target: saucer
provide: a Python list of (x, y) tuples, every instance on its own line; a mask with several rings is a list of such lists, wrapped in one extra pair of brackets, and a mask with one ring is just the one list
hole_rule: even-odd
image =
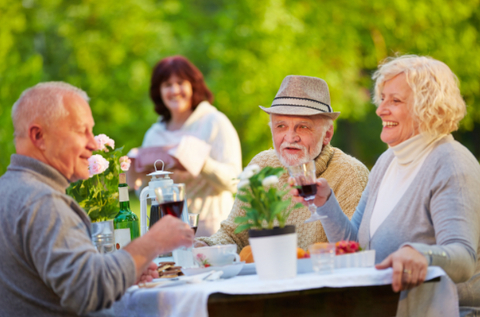
[(225, 279), (233, 277), (237, 275), (242, 269), (245, 263), (245, 262), (241, 261), (243, 262), (234, 263), (224, 266), (211, 266), (206, 268), (202, 267), (197, 267), (183, 268), (181, 269), (183, 273), (187, 276), (190, 276), (199, 274), (204, 273), (215, 270), (216, 271), (222, 271), (223, 273), (221, 276), (222, 279)]

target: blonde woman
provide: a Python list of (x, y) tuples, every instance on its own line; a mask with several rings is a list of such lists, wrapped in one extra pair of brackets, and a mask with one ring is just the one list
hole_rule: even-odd
[[(319, 178), (317, 184), (318, 192), (315, 200), (318, 215), (328, 215), (322, 222), (330, 242), (345, 239), (359, 241), (362, 247), (376, 250), (377, 269), (393, 268), (392, 286), (394, 291), (411, 290), (402, 294), (398, 315), (458, 315), (456, 307), (448, 307), (430, 290), (425, 291), (429, 286), (422, 285), (424, 291), (418, 290), (425, 279), (428, 266), (440, 266), (457, 285), (461, 316), (473, 316), (480, 311), (480, 267), (477, 263), (479, 251), (480, 223), (480, 167), (476, 158), (449, 133), (458, 129), (458, 124), (467, 111), (459, 90), (456, 77), (446, 64), (428, 57), (403, 56), (389, 60), (380, 67), (373, 77), (376, 81), (374, 101), (378, 107), (376, 112), (384, 124), (380, 138), (390, 147), (377, 161), (371, 172), (368, 183), (351, 221), (341, 211), (337, 201), (327, 182)], [(402, 305), (403, 299), (408, 299), (411, 305)], [(301, 197), (295, 196), (296, 201), (304, 202)]]

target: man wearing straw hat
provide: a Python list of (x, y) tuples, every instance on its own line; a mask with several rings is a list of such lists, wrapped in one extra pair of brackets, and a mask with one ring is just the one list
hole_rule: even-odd
[[(339, 116), (340, 112), (334, 112), (330, 103), (330, 97), (327, 83), (319, 78), (303, 76), (287, 76), (283, 81), (277, 94), (270, 108), (259, 107), (270, 115), (270, 123), (274, 148), (260, 153), (253, 158), (249, 165), (256, 164), (261, 168), (266, 166), (277, 167), (287, 167), (302, 164), (314, 159), (316, 168), (316, 178), (321, 177), (327, 179), (340, 203), (343, 210), (351, 219), (368, 179), (368, 169), (358, 160), (331, 146), (330, 142), (333, 136), (333, 121)], [(222, 244), (237, 244), (239, 251), (249, 243), (247, 230), (238, 234), (233, 234), (237, 225), (233, 220), (245, 212), (241, 209), (243, 203), (236, 198), (231, 212), (226, 220), (222, 222), (220, 230), (210, 237), (197, 238), (194, 246), (200, 246)], [(295, 224), (298, 237), (298, 246), (305, 249), (311, 244), (317, 242), (326, 242), (327, 238), (320, 221), (305, 223), (312, 213), (306, 207), (293, 210), (288, 219), (287, 224)], [(289, 174), (284, 172), (276, 186), (280, 189), (288, 182)], [(285, 198), (291, 197), (290, 193)], [(294, 205), (293, 201), (290, 208)]]

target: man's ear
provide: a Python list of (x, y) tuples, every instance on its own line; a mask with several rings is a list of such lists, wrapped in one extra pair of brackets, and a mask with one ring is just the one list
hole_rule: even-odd
[(45, 142), (45, 132), (43, 128), (39, 125), (34, 123), (35, 124), (30, 125), (28, 131), (28, 136), (33, 145), (39, 149), (43, 151), (46, 147)]
[(334, 130), (333, 123), (326, 132), (325, 135), (323, 142), (323, 145), (325, 145), (329, 144), (332, 138), (334, 133)]

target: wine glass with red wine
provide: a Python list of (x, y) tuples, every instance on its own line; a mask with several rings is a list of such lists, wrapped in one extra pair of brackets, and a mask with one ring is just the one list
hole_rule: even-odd
[(316, 176), (315, 163), (313, 160), (299, 165), (288, 167), (289, 174), (294, 179), (300, 196), (304, 198), (306, 202), (309, 203), (308, 207), (311, 214), (310, 218), (304, 221), (306, 223), (316, 221), (327, 217), (325, 216), (319, 216), (316, 212), (316, 206), (314, 203), (314, 199), (317, 192), (316, 181)]

